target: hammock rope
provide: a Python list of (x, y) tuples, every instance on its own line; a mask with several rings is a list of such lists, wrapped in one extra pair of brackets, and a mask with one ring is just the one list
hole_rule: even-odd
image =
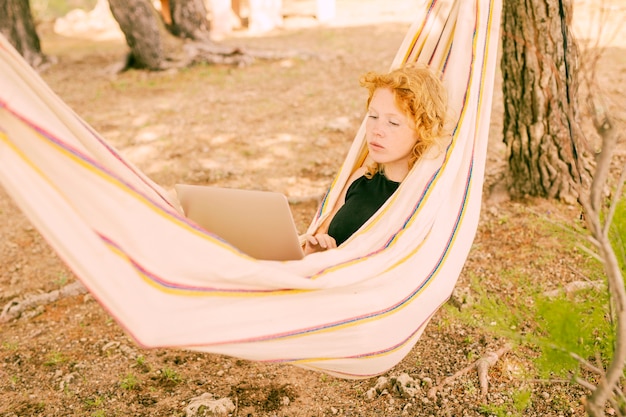
[[(381, 210), (338, 249), (317, 253), (298, 261), (277, 262), (253, 259), (186, 219), (168, 193), (133, 166), (66, 105), (25, 62), (4, 38), (0, 37), (0, 183), (41, 234), (99, 302), (138, 344), (146, 348), (169, 347), (223, 354), (256, 361), (287, 363), (347, 378), (364, 378), (384, 373), (403, 359), (416, 343), (432, 316), (451, 294), (471, 246), (479, 218), (497, 50), (501, 0), (430, 0), (421, 5), (391, 67), (414, 61), (425, 62), (442, 72), (454, 117), (452, 138), (447, 148), (436, 156), (422, 158)], [(313, 232), (330, 213), (351, 173), (367, 159), (363, 123), (308, 232)]]

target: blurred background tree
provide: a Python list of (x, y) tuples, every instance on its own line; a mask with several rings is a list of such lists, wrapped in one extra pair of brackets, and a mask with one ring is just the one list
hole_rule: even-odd
[(43, 66), (47, 61), (47, 57), (42, 53), (41, 49), (40, 40), (36, 30), (30, 7), (29, 1), (9, 0), (0, 0), (0, 31), (32, 67), (39, 68)]

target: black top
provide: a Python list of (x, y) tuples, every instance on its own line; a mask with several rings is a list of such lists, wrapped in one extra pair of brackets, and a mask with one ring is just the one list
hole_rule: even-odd
[(358, 178), (349, 186), (345, 199), (345, 203), (338, 211), (329, 225), (328, 234), (334, 238), (338, 246), (346, 240), (355, 232), (377, 211), (398, 188), (399, 183), (390, 180), (380, 173), (376, 173), (370, 180), (364, 176)]

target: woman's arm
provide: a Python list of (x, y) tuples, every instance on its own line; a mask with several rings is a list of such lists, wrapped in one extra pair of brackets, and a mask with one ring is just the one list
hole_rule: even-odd
[(331, 222), (337, 212), (345, 203), (345, 199), (347, 191), (352, 183), (358, 178), (364, 175), (367, 169), (364, 167), (360, 167), (351, 175), (343, 189), (331, 213), (318, 228), (315, 233), (316, 234), (304, 236), (304, 245), (303, 250), (306, 255), (313, 253), (335, 248), (337, 247), (335, 240), (332, 236), (328, 235), (328, 229)]

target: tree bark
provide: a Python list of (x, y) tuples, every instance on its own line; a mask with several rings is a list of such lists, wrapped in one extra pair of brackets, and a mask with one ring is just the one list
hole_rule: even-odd
[(209, 23), (207, 19), (207, 11), (203, 0), (169, 0), (169, 5), (172, 22), (169, 28), (172, 33), (176, 36), (201, 41), (209, 41), (210, 36), (209, 27)]
[(504, 109), (504, 141), (507, 145), (509, 170), (508, 187), (512, 197), (519, 198), (527, 195), (559, 199), (575, 204), (579, 196), (580, 187), (589, 183), (589, 173), (583, 161), (585, 146), (578, 119), (577, 89), (578, 49), (569, 27), (572, 13), (570, 0), (521, 0), (517, 1), (505, 1), (503, 7), (503, 23), (502, 62)]
[[(126, 67), (133, 67), (154, 70), (159, 70), (182, 67), (201, 62), (231, 65), (245, 65), (251, 63), (255, 56), (267, 58), (266, 54), (245, 53), (237, 47), (222, 46), (210, 41), (208, 37), (208, 30), (205, 38), (202, 34), (206, 29), (206, 16), (202, 21), (197, 14), (197, 20), (190, 19), (186, 21), (187, 29), (195, 35), (196, 39), (185, 42), (168, 31), (164, 20), (148, 0), (109, 0), (111, 11), (124, 34), (131, 51)], [(178, 5), (174, 5), (174, 1), (170, 0), (168, 4), (172, 13), (172, 27), (183, 13)], [(196, 6), (190, 6), (185, 13), (189, 13), (194, 10)], [(199, 24), (198, 28), (194, 31), (191, 24)], [(202, 0), (192, 0), (195, 3)], [(173, 11), (178, 6), (178, 12)]]
[(41, 52), (40, 40), (37, 33), (31, 11), (29, 1), (23, 0), (0, 0), (0, 31), (7, 39), (33, 68), (39, 69), (48, 62), (47, 57)]
[(166, 45), (168, 33), (162, 20), (148, 0), (109, 0), (110, 8), (113, 15), (125, 36), (128, 45), (131, 51), (129, 58), (128, 66), (153, 70), (159, 70), (164, 69), (166, 56)]

